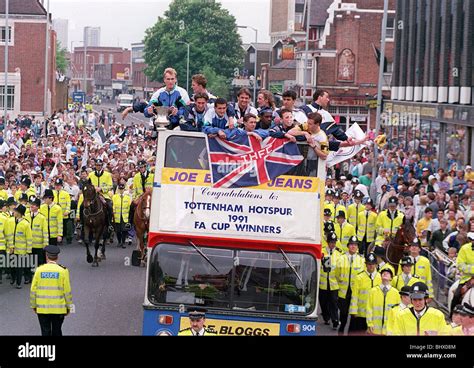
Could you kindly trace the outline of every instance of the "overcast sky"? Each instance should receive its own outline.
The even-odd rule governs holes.
[[[69,34],[68,49],[71,45],[71,41],[79,41],[83,39],[83,26],[101,26],[101,46],[118,46],[129,48],[131,43],[142,41],[145,34],[145,30],[155,24],[158,16],[162,15],[167,8],[171,0],[76,0],[49,0],[51,13],[53,18],[69,19]],[[258,42],[270,42],[269,36],[270,0],[222,0],[223,7],[236,17],[237,25],[247,25],[258,29]],[[244,43],[254,42],[255,32],[249,29],[239,29]],[[48,0],[44,0],[45,8]],[[75,46],[80,46],[78,42]]]

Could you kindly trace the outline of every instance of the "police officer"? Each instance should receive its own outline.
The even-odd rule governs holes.
[[[348,217],[348,221],[351,225],[355,227],[356,233],[358,233],[359,227],[359,213],[363,212],[364,211],[364,207],[361,203],[362,199],[364,196],[360,190],[356,190],[354,193],[354,203],[348,206],[347,213]]]
[[[5,179],[4,177],[0,177],[0,199],[3,199],[1,200],[6,201],[8,198],[8,193],[6,189],[5,191]]]
[[[5,226],[5,234],[7,241],[7,245],[10,254],[13,254],[17,259],[17,267],[13,267],[11,270],[11,284],[17,283],[16,288],[21,290],[21,282],[24,274],[26,277],[27,267],[20,267],[25,264],[21,259],[32,252],[32,236],[30,224],[23,216],[25,215],[26,209],[23,205],[19,205],[15,208],[14,215],[15,216],[8,219]],[[25,282],[27,281],[25,276]]]
[[[125,184],[123,181],[119,183],[117,193],[113,195],[112,199],[113,205],[114,220],[115,230],[117,237],[119,247],[125,248],[125,242],[127,233],[130,228],[129,219],[129,214],[130,210],[131,200],[130,196],[126,193],[124,193],[125,188]]]
[[[413,265],[412,272],[413,270],[413,275],[419,276],[419,281],[422,281],[428,288],[429,294],[429,298],[433,298],[434,296],[432,281],[431,266],[429,259],[421,255],[420,254],[421,248],[421,244],[417,238],[415,238],[409,247],[410,255]],[[399,266],[398,274],[402,274],[401,268]]]
[[[338,332],[341,336],[344,332],[345,326],[347,322],[352,294],[352,289],[354,286],[355,278],[360,272],[364,270],[365,265],[365,261],[358,253],[358,242],[357,237],[354,236],[349,239],[348,247],[348,251],[339,258],[336,267],[336,277],[339,286],[338,297],[338,305],[340,313],[340,324]]]
[[[365,203],[365,210],[359,213],[358,227],[357,236],[360,243],[359,251],[361,255],[365,255],[367,251],[368,247],[375,239],[375,231],[376,227],[377,215],[373,210],[374,206],[372,199],[368,198]]]
[[[183,336],[202,336],[217,335],[217,332],[208,328],[207,329],[205,325],[206,319],[205,314],[207,311],[206,309],[197,307],[193,307],[188,310],[188,314],[190,323],[190,327],[179,331],[178,335]]]
[[[422,282],[418,282],[412,285],[410,296],[412,307],[406,309],[400,312],[394,324],[394,328],[391,334],[404,336],[409,335],[439,335],[446,332],[446,323],[443,313],[436,309],[427,305],[427,300],[429,296],[428,291],[428,286]]]
[[[335,224],[335,231],[337,236],[341,243],[341,248],[343,251],[347,251],[347,245],[350,237],[356,237],[355,228],[350,224],[346,220],[346,215],[345,211],[338,211],[336,219],[338,220]]]
[[[399,275],[395,276],[392,281],[392,286],[400,291],[404,286],[411,287],[415,283],[420,281],[419,277],[412,275],[413,262],[411,257],[403,257],[400,262],[400,266],[402,271]]]
[[[6,256],[7,247],[6,240],[4,232],[6,222],[8,218],[4,213],[5,212],[0,212],[0,258]],[[0,284],[4,283],[3,282],[3,278],[2,274],[7,272],[7,269],[0,266]],[[5,204],[4,199],[0,199],[0,208],[2,211]]]
[[[9,217],[13,217],[14,215],[14,209],[16,208],[17,204],[14,197],[9,197],[6,202],[7,210]]]
[[[386,331],[387,335],[393,335],[394,325],[397,318],[401,311],[405,310],[407,308],[411,307],[411,300],[410,298],[411,286],[403,286],[399,291],[400,299],[401,299],[399,304],[392,307],[393,308],[389,311],[386,326]],[[393,285],[393,279],[392,282]]]
[[[40,207],[40,211],[45,217],[47,221],[48,231],[49,245],[56,245],[62,240],[63,232],[63,212],[60,206],[53,203],[54,197],[53,191],[50,189],[46,189],[43,200],[45,201]]]
[[[337,303],[339,286],[336,278],[335,271],[338,260],[342,255],[341,250],[337,248],[336,244],[337,240],[337,236],[333,231],[329,231],[326,236],[327,246],[323,247],[323,257],[321,263],[321,271],[319,289],[319,298],[324,324],[329,325],[329,320],[331,319],[333,329],[337,329],[339,323],[338,308]]]
[[[341,192],[339,191],[335,191],[333,198],[333,202],[335,211],[333,213],[333,221],[336,222],[337,216],[341,211],[344,212],[345,216],[346,219],[347,217],[347,210],[345,206],[340,203],[341,199]]]
[[[33,196],[29,198],[30,206],[30,213],[26,218],[30,223],[32,231],[32,254],[38,256],[38,265],[43,265],[46,261],[44,249],[49,243],[48,230],[48,222],[46,218],[39,210],[41,203],[40,199]]]
[[[148,189],[152,189],[153,185],[154,175],[148,170],[146,160],[140,160],[137,165],[139,172],[134,176],[133,181],[133,199],[134,201],[138,198]]]
[[[334,204],[332,200],[334,195],[334,191],[331,189],[327,189],[325,193],[325,199],[324,206],[324,210],[328,210],[330,214],[330,220],[333,221],[335,217],[335,208]]]
[[[36,194],[34,189],[32,188],[31,187],[31,180],[28,175],[23,175],[20,181],[20,186],[19,190],[15,193],[14,197],[16,201],[19,201],[22,194],[26,194],[26,201],[28,201],[28,198],[33,195],[33,196]]]
[[[95,170],[90,173],[88,177],[96,188],[97,192],[101,193],[106,202],[108,211],[108,218],[107,216],[109,231],[113,231],[112,220],[112,212],[113,214],[112,206],[112,202],[110,198],[109,191],[113,190],[113,184],[112,175],[107,171],[103,169],[104,162],[100,159],[96,159],[95,164]]]
[[[351,316],[349,327],[349,333],[359,332],[364,334],[367,330],[367,299],[369,291],[376,286],[380,285],[382,281],[381,277],[376,268],[376,258],[373,253],[369,253],[365,258],[366,270],[360,272],[355,278],[350,305],[349,312]]]
[[[69,217],[71,210],[71,198],[69,193],[63,189],[63,179],[57,178],[54,184],[55,188],[54,193],[54,203],[60,206],[62,210],[63,214],[62,218],[63,224],[63,232],[65,236],[67,245],[72,243],[72,224]]]
[[[367,318],[368,334],[385,335],[387,334],[387,321],[391,309],[400,303],[400,296],[398,290],[394,288],[390,285],[393,277],[393,273],[391,269],[387,268],[381,271],[382,283],[377,287],[372,288],[368,293],[367,306]]]
[[[377,236],[375,244],[381,246],[386,237],[394,237],[400,227],[403,223],[404,215],[399,211],[397,211],[398,200],[396,196],[389,197],[388,205],[388,209],[380,212],[377,219],[376,226]]]
[[[41,329],[42,336],[62,336],[62,332],[61,328],[65,317],[72,311],[73,307],[69,272],[67,268],[57,263],[58,257],[60,250],[58,246],[52,245],[48,245],[45,249],[47,263],[38,267],[35,273],[31,287],[30,296],[30,306],[38,316]]]

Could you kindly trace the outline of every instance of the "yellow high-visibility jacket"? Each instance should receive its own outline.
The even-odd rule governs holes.
[[[409,275],[408,281],[406,284],[404,278],[403,279],[404,274],[399,274],[392,279],[391,284],[391,285],[399,291],[401,291],[402,286],[411,286],[415,283],[421,281],[419,277],[417,276]]]
[[[343,223],[342,226],[338,223],[336,221],[335,226],[335,232],[338,238],[338,239],[341,243],[341,249],[344,253],[345,252],[349,249],[347,248],[348,242],[351,237],[356,235],[355,228],[350,224],[346,222]]]
[[[349,288],[353,289],[356,277],[359,273],[365,269],[365,259],[358,254],[352,255],[353,259],[352,266],[349,260],[349,253],[344,253],[338,260],[336,266],[336,270],[335,274],[338,282],[339,288],[338,297],[345,299]]]
[[[88,177],[91,181],[94,186],[96,187],[100,187],[102,190],[102,194],[106,199],[110,199],[109,190],[110,192],[113,188],[113,183],[112,176],[109,172],[105,171],[104,170],[100,176],[99,175],[98,177],[94,170],[89,175]]]
[[[53,262],[49,262],[38,267],[34,275],[31,287],[30,296],[30,304],[31,308],[36,308],[37,314],[66,314],[68,310],[71,311],[73,307],[71,287],[70,283],[69,272],[66,268]]]
[[[1,199],[5,201],[7,200],[9,196],[7,191],[4,189],[0,189],[0,199]]]
[[[44,215],[47,221],[48,230],[49,238],[57,238],[58,236],[63,237],[63,212],[60,206],[54,203],[51,207],[46,204],[42,204],[40,208],[40,212]]]
[[[461,277],[460,282],[462,284],[469,280],[470,278],[474,276],[474,252],[472,242],[464,245],[460,248],[456,261],[457,269],[462,273]]]
[[[400,302],[399,304],[391,308],[391,309],[388,314],[388,317],[386,323],[386,335],[392,335],[394,334],[394,330],[395,322],[399,315],[401,311],[405,310],[407,308],[411,307],[411,305],[406,306]]]
[[[397,210],[393,219],[389,215],[389,210],[385,210],[380,212],[377,218],[376,225],[376,231],[377,235],[375,244],[378,246],[382,245],[383,241],[384,241],[386,236],[395,236],[399,228],[403,223],[404,214]]]
[[[143,177],[141,173],[139,172],[134,176],[133,181],[133,200],[134,200],[141,196],[144,192],[144,187],[145,189],[149,188],[151,189],[153,188],[154,178],[154,174],[151,172],[147,172],[147,176]]]
[[[360,213],[365,211],[365,206],[362,204],[352,203],[354,204],[349,205],[347,209],[348,222],[352,225],[353,225],[356,230],[356,232],[358,232],[359,224],[360,224],[359,219],[359,215]]]
[[[25,191],[23,191],[19,189],[15,192],[14,197],[16,202],[18,203],[20,199],[20,196],[24,193],[26,193],[28,197],[29,200],[30,196],[36,196],[36,194],[35,190],[30,187]]]
[[[329,209],[331,213],[330,217],[331,221],[335,222],[334,221],[335,211],[335,206],[333,202],[325,201],[323,209]]]
[[[396,273],[394,268],[391,264],[383,262],[385,263],[381,266],[380,267],[380,263],[377,267],[377,269],[379,273],[383,273],[381,272],[386,269],[390,269],[392,271],[392,275],[396,276],[395,275]]]
[[[420,255],[416,260],[412,257],[414,264],[412,268],[413,274],[414,276],[418,276],[420,281],[424,283],[428,286],[429,296],[432,299],[434,295],[433,290],[432,279],[431,268],[429,259],[425,257]],[[402,272],[401,265],[399,265],[397,274],[400,275]]]
[[[80,220],[80,212],[81,206],[83,203],[84,197],[83,199],[83,194],[81,193],[78,199],[78,202],[76,212],[76,219],[79,220]]]
[[[367,310],[367,303],[369,291],[374,287],[381,284],[382,280],[380,274],[375,270],[374,275],[370,276],[368,272],[365,270],[358,274],[355,280],[354,286],[352,290],[352,294],[349,311],[349,314],[354,315],[358,317],[366,318]]]
[[[32,245],[32,236],[30,224],[27,220],[23,218],[17,219],[14,217],[10,217],[7,221],[5,225],[5,235],[7,242],[7,246],[10,251],[17,255],[23,255],[31,253]]]
[[[320,281],[319,286],[321,290],[338,290],[339,286],[337,281],[335,272],[337,263],[342,254],[337,248],[337,247],[332,250],[332,254],[330,254],[330,251],[327,246],[322,250],[323,256],[321,263],[321,268]],[[329,272],[324,271],[325,267],[330,268]]]
[[[392,287],[388,291],[385,296],[382,290],[383,285],[379,285],[379,286],[372,288],[369,292],[367,303],[367,317],[366,315],[367,326],[373,329],[373,334],[386,335],[387,333],[387,322],[391,309],[399,304],[401,300],[398,290]]]
[[[71,208],[71,199],[69,193],[68,194],[65,190],[61,190],[59,191],[55,190],[53,191],[54,195],[54,199],[53,203],[58,204],[61,208],[63,212],[63,219],[68,219]]]
[[[121,223],[122,218],[124,223],[129,223],[129,214],[131,203],[132,202],[131,197],[127,194],[120,195],[119,193],[114,194],[112,198],[113,205],[114,223]]]
[[[361,241],[364,239],[364,236],[367,236],[367,242],[370,243],[375,240],[375,232],[377,217],[376,213],[372,211],[361,211],[358,216],[359,225],[357,233],[358,240]]]
[[[446,333],[446,324],[444,316],[442,312],[432,307],[428,307],[420,319],[416,318],[413,306],[400,312],[395,321],[393,332],[388,334],[407,336],[408,335],[419,335],[421,336],[433,334],[442,335]]]
[[[42,213],[38,212],[32,220],[31,212],[26,218],[30,223],[32,231],[32,248],[36,248],[41,249],[49,244],[48,231],[48,222],[46,218]]]
[[[334,212],[332,212],[332,216],[331,218],[334,222],[336,225],[337,221],[337,214],[341,211],[343,211],[345,214],[346,221],[348,217],[347,213],[347,210],[345,206],[341,204],[336,205],[333,203]]]
[[[2,212],[0,212],[0,251],[6,251],[7,249],[6,247],[5,228],[6,223],[9,217],[8,217]]]
[[[178,336],[194,336],[193,332],[191,328],[187,328],[178,332]],[[213,330],[207,329],[209,328],[204,327],[204,336],[217,336],[217,332]]]

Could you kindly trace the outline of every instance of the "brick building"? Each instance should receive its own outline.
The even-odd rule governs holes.
[[[152,95],[154,91],[162,86],[162,82],[150,81],[144,72],[147,66],[145,62],[144,55],[144,43],[131,43],[131,58],[132,82],[132,86],[131,88],[135,96],[142,98],[148,99]]]
[[[108,95],[112,97],[127,90],[130,85],[131,68],[130,63],[131,55],[130,50],[124,49],[120,47],[86,47],[86,57],[84,57],[84,47],[80,47],[75,47],[72,57],[72,83],[76,90],[83,89],[84,69],[86,70],[87,92],[88,95],[95,93],[103,95]]]
[[[8,45],[8,73],[7,106],[11,117],[20,114],[31,114],[37,116],[42,116],[44,111],[45,61],[46,39],[46,26],[49,30],[49,37],[48,58],[49,62],[47,82],[47,103],[46,114],[50,113],[55,106],[56,96],[56,67],[55,63],[56,53],[56,34],[52,28],[51,16],[47,21],[47,12],[38,0],[9,0],[9,23],[10,35]],[[4,89],[5,84],[4,75],[4,58],[6,35],[5,0],[0,0],[0,115],[3,116],[4,104]]]
[[[318,32],[320,36],[314,43],[308,63],[309,88],[306,95],[311,95],[315,89],[319,88],[328,90],[330,94],[331,106],[329,110],[343,126],[348,127],[352,122],[357,122],[364,130],[368,127],[372,130],[375,126],[376,107],[370,104],[377,92],[379,64],[377,58],[380,47],[380,41],[383,13],[383,0],[367,0],[349,1],[333,0],[327,11],[328,15],[322,33]],[[390,0],[389,4],[388,25],[386,44],[386,66],[385,81],[383,92],[386,99],[390,98],[390,81],[393,62],[394,38],[395,0]],[[303,53],[299,57],[303,59]]]
[[[384,103],[385,117],[382,122],[390,136],[390,141],[421,152],[427,147],[435,150],[430,152],[443,168],[460,167],[474,163],[474,74],[473,70],[474,48],[474,2],[463,0],[397,0],[397,23],[404,26],[396,28],[396,41],[392,85],[392,100]]]

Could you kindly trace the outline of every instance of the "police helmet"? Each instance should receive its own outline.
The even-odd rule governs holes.
[[[101,159],[96,159],[95,161],[95,165],[103,165],[103,160]]]
[[[55,181],[55,185],[63,185],[63,179],[59,178],[58,177]]]
[[[349,238],[348,245],[353,244],[359,245],[359,242],[357,236],[353,235],[355,236],[352,236]]]
[[[23,176],[20,181],[20,184],[22,184],[28,187],[31,185],[31,179],[29,177],[25,176]]]
[[[28,195],[25,193],[21,193],[19,197],[19,201],[28,201]]]
[[[377,264],[376,258],[374,254],[372,253],[370,253],[366,255],[365,260],[366,264]]]
[[[406,296],[410,296],[411,291],[411,287],[409,286],[404,286],[400,289],[399,293],[402,297],[402,295]]]
[[[334,191],[331,189],[327,189],[326,192],[326,196],[332,196],[334,195]]]
[[[328,243],[337,242],[337,236],[334,231],[330,232],[329,232],[326,239]]]
[[[335,228],[333,223],[331,222],[328,222],[324,223],[324,232],[327,233],[334,232]]]
[[[412,261],[411,257],[403,257],[400,263],[402,267],[403,266],[407,265],[411,266],[413,265],[413,261]]]
[[[390,274],[393,279],[394,274],[393,276],[393,272],[391,268],[387,267],[387,268],[382,269],[380,272],[381,275],[386,272],[390,273]]]
[[[354,198],[361,199],[365,196],[363,194],[360,190],[356,190],[354,193]]]
[[[417,240],[419,239],[415,237],[411,243],[410,242],[410,246],[417,246],[417,247],[421,248],[421,244],[419,240]]]
[[[147,164],[145,160],[140,160],[139,162],[138,160],[137,166],[138,168],[142,167],[146,167]]]
[[[331,210],[329,208],[325,208],[323,212],[324,216],[331,216]]]
[[[374,207],[374,203],[372,199],[370,198],[368,198],[365,202],[366,206],[367,204],[369,205],[373,208]]]
[[[377,246],[376,246],[373,251],[375,256],[384,257],[385,255],[385,249],[383,247]]]
[[[425,283],[421,282],[416,282],[416,283],[412,285],[411,289],[410,296],[413,299],[423,299],[428,297],[428,287]]]
[[[340,212],[339,210],[336,217],[339,218],[341,217],[345,219],[346,217],[346,215],[344,211],[340,210]]]
[[[396,205],[398,204],[398,200],[397,197],[393,196],[389,198],[388,203],[390,205]]]

